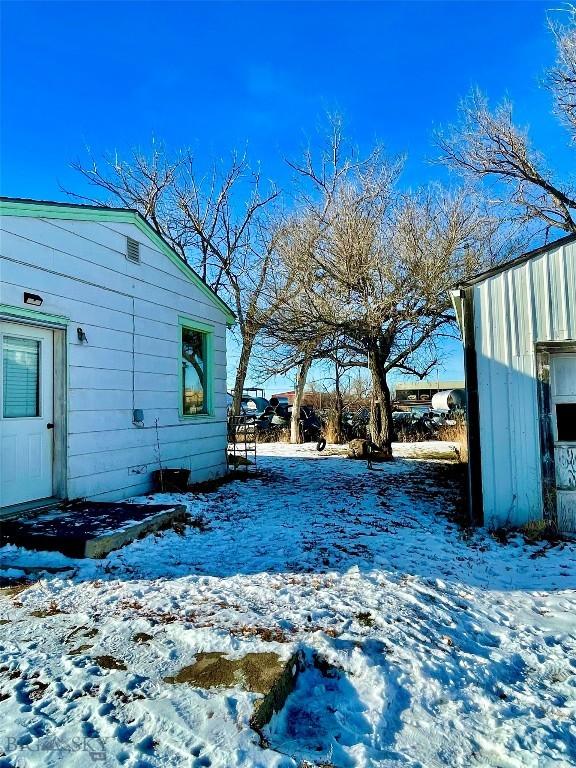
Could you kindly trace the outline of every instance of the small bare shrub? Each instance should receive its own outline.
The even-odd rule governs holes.
[[[528,521],[520,526],[515,526],[509,523],[498,527],[490,529],[490,535],[497,541],[502,544],[508,544],[511,539],[518,535],[522,536],[526,544],[544,544],[545,547],[532,555],[532,558],[542,556],[545,552],[547,547],[559,544],[567,540],[558,527],[553,521],[540,519],[533,519]]]
[[[396,431],[396,442],[403,443],[407,443],[418,442],[421,438],[413,430],[401,428]]]
[[[526,543],[536,543],[541,542],[558,543],[565,540],[565,538],[559,529],[557,524],[551,520],[535,519],[527,522],[520,527],[520,531]]]
[[[275,443],[277,442],[290,443],[290,428],[283,428],[281,429],[272,429],[258,433],[257,440],[260,443]]]

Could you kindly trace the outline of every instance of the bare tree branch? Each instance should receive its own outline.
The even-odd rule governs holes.
[[[78,161],[72,165],[102,197],[91,198],[74,194],[76,198],[99,205],[107,203],[118,204],[139,211],[184,260],[191,265],[212,288],[230,300],[236,312],[242,345],[236,382],[234,407],[239,411],[242,391],[254,342],[265,319],[263,308],[263,287],[270,264],[274,222],[269,212],[280,193],[273,184],[263,193],[260,171],[251,169],[245,155],[233,154],[228,164],[214,163],[209,173],[204,176],[197,173],[192,155],[187,149],[171,159],[162,148],[157,148],[148,156],[136,151],[123,161],[110,154],[97,163],[94,159],[87,166]]]

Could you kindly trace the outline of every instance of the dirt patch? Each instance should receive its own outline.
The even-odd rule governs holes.
[[[12,598],[27,589],[33,583],[27,580],[15,582],[5,579],[0,579],[0,597]]]
[[[81,645],[76,648],[69,651],[69,655],[80,655],[89,651],[93,646],[89,644],[84,644],[82,645]]]
[[[55,602],[51,602],[46,608],[40,609],[36,609],[30,612],[30,616],[37,618],[46,618],[50,616],[58,615],[64,613],[59,608]]]
[[[43,697],[44,693],[49,686],[49,683],[45,683],[37,680],[32,684],[32,686],[27,692],[28,697],[31,701],[35,701],[39,700]]]
[[[64,640],[67,643],[74,639],[74,643],[80,643],[78,646],[69,651],[69,655],[80,655],[89,652],[94,645],[82,641],[85,641],[93,638],[98,634],[98,630],[94,627],[91,627],[87,625],[82,625],[74,628],[67,634]]]
[[[94,627],[90,627],[87,625],[81,625],[71,630],[67,635],[65,639],[66,642],[74,638],[78,639],[80,637],[83,639],[89,639],[93,638],[98,634],[98,630]]]
[[[94,657],[94,661],[103,669],[112,670],[119,670],[123,671],[127,670],[127,666],[125,665],[123,661],[117,659],[109,655],[103,655]]]
[[[250,723],[251,727],[260,735],[262,745],[266,746],[261,730],[270,720],[275,712],[281,709],[293,688],[298,674],[302,667],[301,654],[294,654],[288,661],[284,661],[274,652],[250,653],[239,659],[229,659],[221,652],[207,652],[197,654],[195,663],[180,670],[176,675],[165,678],[165,682],[172,684],[188,684],[205,689],[222,687],[227,688],[239,686],[248,691],[263,694],[263,698],[256,701]]]
[[[254,626],[243,626],[230,629],[230,634],[236,637],[252,637],[257,636],[265,642],[271,642],[286,643],[290,641],[290,638],[286,632],[279,628],[274,628]]]
[[[147,633],[143,632],[139,632],[132,637],[132,641],[138,644],[145,644],[152,640],[153,636]]]
[[[354,615],[360,625],[366,627],[373,627],[375,624],[375,619],[369,611],[364,612],[359,612]]]
[[[165,681],[169,683],[187,683],[201,688],[232,687],[239,685],[249,691],[261,693],[267,693],[274,682],[283,671],[285,664],[276,653],[269,652],[261,653],[250,653],[239,659],[228,659],[223,653],[217,652],[197,653],[195,664],[182,668],[175,676],[166,677]]]
[[[140,700],[144,700],[146,697],[142,694],[137,692],[127,692],[120,690],[116,690],[114,693],[114,697],[124,704],[130,703],[134,701]]]

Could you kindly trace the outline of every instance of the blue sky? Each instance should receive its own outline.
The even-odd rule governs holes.
[[[94,154],[149,147],[154,138],[173,148],[189,145],[200,159],[224,156],[233,148],[247,148],[251,161],[260,163],[264,176],[287,182],[286,157],[297,157],[317,130],[326,111],[341,111],[353,140],[363,147],[381,139],[391,152],[408,154],[404,181],[415,186],[443,173],[427,161],[435,155],[431,140],[434,128],[454,120],[458,102],[474,86],[480,86],[494,102],[507,95],[514,101],[519,122],[529,124],[535,141],[557,167],[567,167],[567,136],[553,120],[549,95],[540,85],[544,72],[554,61],[554,46],[546,25],[548,10],[559,4],[535,2],[209,2],[134,2],[4,2],[0,5],[1,67],[0,191],[5,195],[64,200],[61,186],[83,191],[82,180],[68,167],[72,160],[86,158],[86,147]],[[450,348],[441,376],[454,379],[463,371],[458,344]]]

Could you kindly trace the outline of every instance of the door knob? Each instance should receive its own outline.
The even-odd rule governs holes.
[[[52,423],[48,423],[47,425],[47,429],[52,429],[54,428],[54,424]]]

